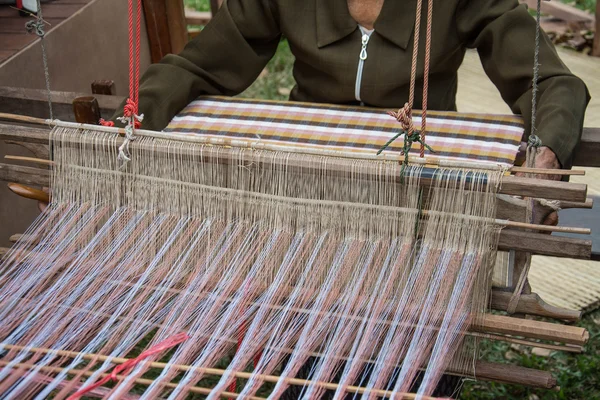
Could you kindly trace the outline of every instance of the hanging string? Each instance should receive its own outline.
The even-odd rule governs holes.
[[[431,148],[425,144],[426,134],[426,126],[428,99],[428,82],[430,66],[431,39],[433,12],[433,0],[428,0],[424,67],[423,86],[422,114],[421,131],[415,134],[415,129],[412,117],[412,111],[414,104],[418,55],[419,49],[420,29],[423,4],[423,0],[417,0],[412,60],[408,102],[401,108],[397,111],[391,111],[387,113],[396,119],[401,125],[402,131],[391,139],[376,153],[379,154],[384,150],[401,135],[405,135],[405,141],[402,153],[405,155],[405,165],[408,161],[408,156],[407,145],[409,151],[415,141],[420,143],[420,157],[424,157],[425,152],[425,148],[433,152]]]
[[[539,70],[540,35],[541,27],[541,0],[537,0],[536,25],[535,43],[533,73],[532,86],[532,102],[531,131],[528,140],[526,152],[526,167],[531,168],[535,168],[537,153],[539,148],[543,143],[536,133],[537,97],[538,92]],[[508,314],[513,314],[516,310],[522,292],[526,283],[531,264],[531,254],[527,253],[523,268],[520,274],[519,279],[515,287],[507,308]],[[531,198],[526,198],[526,222],[532,223],[534,219],[534,205],[535,199]]]
[[[25,27],[28,33],[34,33],[39,36],[42,53],[43,66],[45,77],[45,81],[49,111],[49,116],[51,120],[54,119],[51,95],[49,70],[44,38],[45,36],[44,22],[43,17],[41,4],[41,0],[37,0],[37,10],[36,19],[28,21],[25,25]]]
[[[140,71],[141,33],[141,15],[142,5],[141,0],[128,0],[128,33],[129,55],[129,96],[124,106],[123,115],[117,119],[126,125],[125,130],[125,139],[123,143],[119,148],[119,154],[118,159],[123,162],[123,167],[130,160],[129,143],[135,140],[135,129],[139,129],[144,118],[143,114],[139,114],[139,93]],[[114,126],[114,122],[101,119],[99,123],[105,126]]]
[[[430,65],[431,41],[432,24],[433,14],[433,0],[429,0],[428,3],[427,26],[426,38],[424,66],[423,89],[422,112],[422,118],[420,138],[421,138],[420,145],[420,157],[423,158],[425,151],[426,122],[427,118],[428,98],[428,85]]]

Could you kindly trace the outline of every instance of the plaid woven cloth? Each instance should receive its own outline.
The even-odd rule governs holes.
[[[400,124],[382,109],[293,102],[284,102],[221,97],[201,97],[190,104],[173,119],[165,131],[191,134],[252,139],[298,147],[320,147],[337,151],[375,154],[392,137],[400,131]],[[513,165],[523,134],[523,123],[520,117],[511,115],[477,114],[429,111],[427,119],[426,143],[433,148],[435,157],[475,160],[508,165]],[[386,151],[399,154],[403,146],[403,138],[399,137]],[[415,110],[413,119],[416,129],[420,131],[421,113]],[[414,142],[411,153],[418,154],[420,145]]]

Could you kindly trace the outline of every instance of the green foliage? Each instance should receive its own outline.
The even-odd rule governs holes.
[[[280,100],[288,100],[290,91],[295,84],[292,74],[292,70],[294,58],[286,38],[280,41],[276,54],[259,77],[245,92],[240,95],[241,97]]]
[[[562,2],[576,7],[583,10],[587,11],[593,14],[595,12],[597,0],[562,0]]]
[[[209,0],[184,0],[185,7],[196,10],[197,11],[210,11],[210,4]]]

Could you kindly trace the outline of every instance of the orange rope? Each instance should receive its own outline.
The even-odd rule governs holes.
[[[427,28],[426,37],[423,84],[422,116],[421,130],[420,134],[421,138],[420,157],[423,158],[425,150],[426,122],[427,117],[428,95],[428,87],[430,64],[431,42],[431,37],[433,13],[433,0],[428,0]]]
[[[413,134],[415,129],[412,119],[412,111],[414,104],[418,54],[419,50],[420,29],[423,4],[423,0],[417,0],[417,4],[415,20],[415,27],[413,49],[411,68],[411,73],[408,102],[396,112],[390,112],[389,114],[398,120],[406,134],[410,138]],[[433,0],[428,0],[425,53],[423,85],[422,118],[420,137],[421,137],[420,157],[424,157],[425,149],[426,124],[428,100],[428,85],[430,66],[431,40],[433,13]]]

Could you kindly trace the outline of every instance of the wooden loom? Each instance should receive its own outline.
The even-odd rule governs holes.
[[[589,230],[577,228],[540,226],[536,219],[533,224],[525,224],[525,202],[513,198],[503,197],[498,200],[499,205],[495,223],[506,228],[500,233],[498,249],[515,251],[522,256],[523,252],[573,258],[591,258],[591,241],[575,239],[558,239],[539,232],[566,232],[582,234],[589,234]],[[590,336],[582,329],[497,315],[487,315],[480,324],[473,325],[468,335],[479,338],[486,338],[551,349],[578,352]],[[586,187],[581,185],[508,176],[503,179],[500,195],[514,195],[555,200],[554,206],[562,208],[591,208],[592,204],[586,197]],[[579,317],[578,313],[548,306],[534,294],[517,292],[518,303],[512,304],[515,281],[512,286],[504,290],[494,290],[490,307],[501,310],[511,309],[512,313],[536,315],[568,320],[573,320]],[[532,370],[478,362],[476,368],[478,378],[550,388],[556,387],[556,381],[547,373]],[[23,196],[46,202],[50,199],[44,192],[23,185],[50,186],[50,173],[44,168],[4,166],[0,167],[1,178],[11,181],[10,189]],[[48,130],[28,126],[0,125],[0,138],[22,143],[43,157],[27,158],[10,157],[9,159],[54,168],[56,164],[44,157],[46,150],[39,146],[30,146],[48,143]],[[233,374],[236,378],[253,379],[275,383],[282,381],[294,385],[311,385],[334,390],[339,389],[339,385],[331,382],[316,382],[308,380],[225,370],[215,368],[193,367],[189,365],[171,365],[155,362],[149,367],[160,370],[169,368],[181,371],[199,370],[206,375],[224,376]],[[15,345],[4,345],[5,350],[12,352],[31,353],[36,357],[45,356],[61,357],[65,362],[77,358],[93,361],[109,361],[114,364],[126,365],[132,361],[124,358],[110,358],[103,354],[75,352],[48,348],[31,348]],[[82,377],[90,375],[92,371],[68,369],[59,365],[38,367],[33,363],[22,362],[17,364],[3,362],[0,366],[16,368],[20,371],[37,370],[49,375],[61,374]],[[79,120],[86,119],[94,123],[98,120],[100,106],[92,99],[84,99],[86,112],[81,113],[81,99],[75,112]],[[217,146],[258,148],[270,151],[278,149],[250,142],[230,140],[221,141],[208,139],[204,144]],[[40,239],[36,237],[21,236],[18,244],[34,246]],[[43,121],[33,118],[4,116],[21,122],[43,125]],[[350,393],[364,394],[366,389],[359,386],[347,386],[344,390]],[[544,175],[545,171],[513,167],[512,172],[538,173]],[[335,172],[337,167],[343,174],[343,163],[338,166],[334,160],[340,154],[327,154],[334,156],[330,168]],[[206,388],[192,387],[190,393],[210,394],[211,390]],[[291,170],[305,170],[305,164],[285,164]],[[220,392],[222,397],[241,397],[233,390]],[[135,383],[143,385],[153,385],[152,381],[137,377]],[[103,129],[80,125],[68,125],[62,125],[75,129]],[[376,396],[390,396],[391,392],[384,390],[371,391]],[[518,270],[522,268],[521,257],[517,257],[515,277],[519,275]],[[214,159],[216,164],[231,162],[225,157]],[[426,210],[421,213],[424,218],[436,213]],[[17,256],[26,258],[30,255],[19,250]],[[568,175],[576,172],[552,171],[557,174]],[[451,373],[466,374],[461,370],[450,370]],[[174,383],[167,383],[165,388],[176,387]],[[405,394],[404,398],[417,398],[412,394]],[[421,183],[426,186],[432,183],[422,179]],[[117,379],[129,379],[126,373]],[[309,314],[311,310],[298,310]],[[324,356],[317,352],[313,356]],[[260,398],[253,396],[244,398]]]
[[[501,196],[496,217],[506,226],[501,233],[498,248],[502,250],[516,250],[520,255],[524,252],[561,257],[588,259],[592,256],[591,241],[583,239],[560,238],[541,233],[550,231],[588,234],[589,230],[569,227],[552,227],[525,224],[524,201]],[[0,123],[0,138],[28,146],[37,153],[35,158],[9,158],[30,164],[26,166],[3,164],[0,169],[0,178],[10,182],[13,190],[29,198],[46,201],[45,193],[27,186],[49,186],[50,173],[47,168],[52,168],[53,162],[48,160],[44,145],[48,143],[49,128],[44,127],[45,121],[34,118],[3,115],[3,117],[17,123]],[[480,326],[469,334],[474,336],[563,351],[580,352],[590,336],[584,329],[558,324],[499,315],[488,314]],[[532,197],[560,201],[560,208],[592,208],[592,201],[586,198],[586,185],[543,180],[505,176],[500,194]],[[550,389],[556,387],[556,381],[550,373],[523,368],[482,362],[477,362],[477,378],[501,382],[521,384]],[[579,318],[580,313],[549,306],[535,294],[525,292],[520,297],[514,312],[519,316],[526,315],[541,316],[573,321]],[[512,296],[512,287],[502,289],[494,289],[491,298],[491,309],[506,311]],[[51,349],[34,349],[43,354],[56,354],[68,359],[79,355],[72,352],[57,352]],[[588,166],[598,165],[597,159],[587,157],[581,152],[575,159]],[[581,148],[589,151],[596,143],[585,144],[598,130],[587,130]],[[206,374],[222,375],[226,371],[207,367]],[[87,358],[101,360],[107,357],[97,354],[83,354]],[[265,382],[278,382],[278,376],[263,376]],[[292,379],[287,383],[305,385],[307,380]],[[44,368],[47,373],[62,372],[58,367]],[[239,371],[234,375],[240,378],[248,378],[251,374]],[[349,392],[361,393],[364,389],[350,386]],[[337,389],[336,383],[322,383],[326,388]],[[576,171],[552,171],[561,174],[581,174]],[[195,388],[191,392],[208,393],[206,388]],[[236,393],[225,392],[222,396],[236,398]],[[152,368],[164,368],[165,364],[153,363]],[[113,360],[114,364],[125,363],[126,359]],[[191,367],[182,365],[177,367],[183,371]],[[514,167],[513,172],[529,170]],[[139,384],[150,384],[143,379],[139,379]],[[28,241],[28,237],[20,237],[21,242]],[[16,347],[6,347],[13,350],[23,350]],[[518,262],[514,269],[520,268]]]

